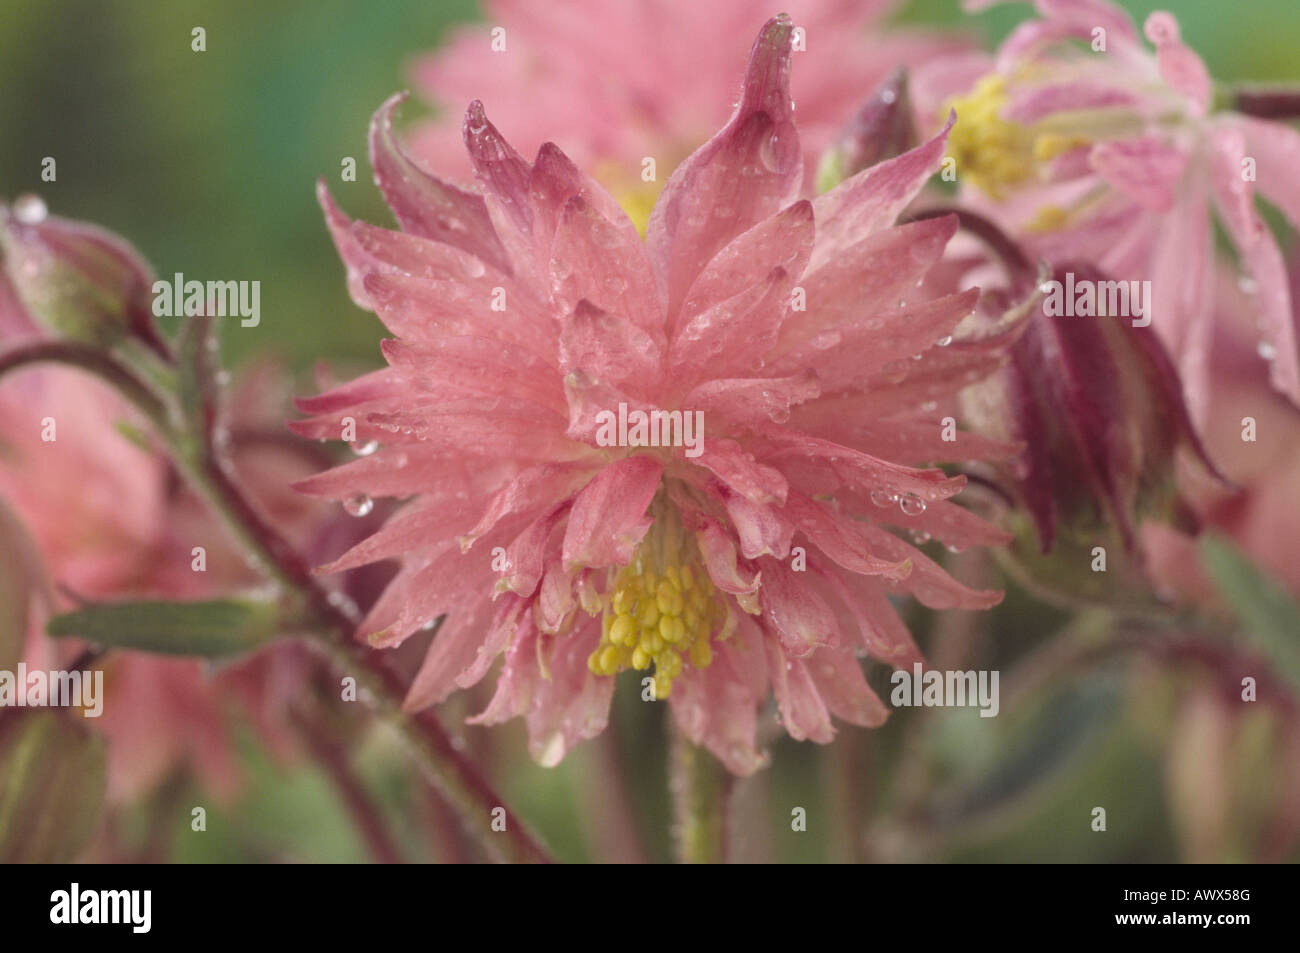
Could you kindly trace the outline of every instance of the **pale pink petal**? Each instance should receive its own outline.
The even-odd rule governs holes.
[[[758,564],[762,573],[760,595],[765,621],[778,636],[784,653],[791,658],[807,657],[816,646],[840,644],[840,638],[837,620],[834,613],[825,601],[805,580],[801,573],[793,571],[777,560],[764,557]]]
[[[580,195],[575,195],[562,206],[548,254],[553,300],[559,310],[572,310],[583,298],[605,311],[619,314],[654,342],[656,349],[662,349],[664,316],[644,244],[628,222],[626,228],[616,227]]]
[[[897,157],[874,165],[847,179],[830,191],[818,197],[813,203],[817,232],[810,269],[820,268],[842,250],[893,224],[901,211],[911,202],[931,175],[938,170],[943,158],[948,134],[955,119],[951,116],[943,129],[924,144]]]
[[[370,152],[376,180],[387,202],[405,231],[462,249],[508,274],[511,270],[509,261],[492,224],[482,197],[443,182],[423,171],[408,157],[397,142],[392,127],[392,118],[397,106],[405,99],[405,94],[397,94],[389,99],[375,114],[370,130]]]
[[[1181,41],[1180,32],[1176,18],[1164,11],[1156,11],[1149,16],[1144,26],[1145,35],[1157,48],[1157,63],[1161,76],[1170,87],[1188,97],[1194,106],[1197,115],[1204,115],[1209,104],[1211,92],[1211,81],[1202,59]]]
[[[810,739],[819,743],[828,743],[835,736],[830,715],[802,658],[790,658],[777,640],[769,639],[764,642],[773,689],[781,719],[791,737],[797,740]]]
[[[851,649],[822,647],[803,663],[820,697],[830,713],[847,722],[864,727],[879,727],[888,718],[889,710],[867,683],[860,666]]]
[[[675,682],[670,700],[676,725],[693,743],[706,747],[734,774],[746,776],[765,766],[769,759],[756,748],[757,721],[758,711],[766,693],[766,655],[762,645],[762,635],[743,625],[728,641],[715,643],[714,660],[708,668],[699,671],[688,665]]]
[[[733,238],[795,201],[803,177],[802,156],[794,123],[789,88],[792,26],[787,16],[770,20],[754,43],[736,111],[725,127],[674,171],[652,212],[645,240],[668,300],[668,314],[675,314],[691,283],[710,259]]]
[[[1102,142],[1091,150],[1090,161],[1096,172],[1112,186],[1141,206],[1160,212],[1167,212],[1174,203],[1174,191],[1178,186],[1187,163],[1187,157],[1181,150],[1151,137]]]
[[[663,472],[663,464],[657,459],[647,455],[634,455],[608,465],[578,494],[569,517],[563,544],[563,558],[566,569],[627,565],[631,560],[636,546],[644,536],[652,521],[645,512],[658,489]]]
[[[735,543],[716,519],[708,518],[703,526],[696,534],[697,543],[710,578],[719,589],[734,594],[746,594],[755,592],[761,581],[761,573],[756,571],[747,577],[739,567],[738,556]]]
[[[1293,306],[1290,294],[1289,279],[1281,252],[1271,232],[1256,210],[1253,190],[1242,174],[1245,145],[1243,135],[1236,129],[1219,129],[1214,136],[1215,153],[1214,183],[1216,207],[1242,259],[1242,264],[1256,283],[1255,298],[1256,320],[1261,336],[1271,350],[1269,375],[1272,386],[1300,406],[1300,348],[1297,324],[1300,314]]]
[[[579,369],[599,380],[608,380],[618,383],[629,381],[629,387],[640,390],[658,379],[662,354],[661,348],[645,330],[623,317],[607,312],[584,298],[579,300],[564,321],[560,334],[559,353],[561,368],[566,373]]]

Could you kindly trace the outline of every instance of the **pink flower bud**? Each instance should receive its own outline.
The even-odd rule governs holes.
[[[23,196],[10,207],[0,206],[0,244],[4,269],[21,302],[36,322],[60,337],[103,346],[110,345],[129,333],[154,340],[151,304],[152,271],[142,257],[124,240],[102,229],[86,223],[47,216],[43,201],[34,196]]]

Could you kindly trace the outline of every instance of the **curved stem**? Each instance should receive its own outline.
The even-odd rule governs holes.
[[[672,730],[670,758],[670,787],[674,796],[675,824],[678,858],[681,863],[725,863],[727,854],[727,830],[726,815],[732,779],[724,767],[708,752],[692,743],[675,726]]]
[[[147,383],[109,353],[89,345],[59,341],[49,341],[23,345],[0,353],[0,377],[22,368],[42,363],[59,363],[76,367],[95,374],[114,387],[142,411],[164,436],[170,439],[174,431],[174,425],[165,402]]]
[[[102,377],[138,406],[156,427],[182,473],[219,516],[248,553],[257,557],[265,573],[302,598],[315,625],[310,643],[326,654],[335,666],[367,689],[361,695],[378,716],[393,723],[418,759],[427,778],[448,801],[459,810],[468,829],[481,838],[490,857],[511,862],[550,862],[549,854],[512,811],[505,809],[506,830],[493,830],[493,810],[506,807],[475,765],[457,749],[432,712],[405,714],[400,706],[406,690],[400,678],[375,657],[375,653],[351,641],[357,619],[355,610],[314,576],[306,559],[274,528],[239,485],[232,469],[213,438],[217,408],[216,378],[211,372],[212,350],[200,335],[189,342],[194,349],[188,356],[182,343],[182,357],[196,358],[198,390],[186,415],[199,433],[191,434],[176,426],[181,415],[113,355],[87,346],[65,342],[44,342],[26,345],[0,355],[0,374],[41,362],[56,362],[81,367]]]
[[[1260,118],[1289,120],[1300,118],[1300,89],[1293,87],[1269,86],[1245,86],[1236,88],[1231,94],[1230,100],[1233,111]]]
[[[298,712],[293,712],[293,719],[300,735],[334,785],[374,861],[383,864],[403,863],[403,856],[394,841],[376,804],[362,781],[357,775],[344,748],[322,730],[318,721]]]

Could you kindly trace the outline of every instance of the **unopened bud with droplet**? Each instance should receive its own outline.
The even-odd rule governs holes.
[[[155,341],[152,319],[152,272],[147,263],[127,242],[107,231],[90,224],[49,216],[40,197],[29,195],[18,198],[11,207],[0,206],[0,245],[4,270],[25,309],[36,322],[62,338],[108,347],[130,333]]]
[[[915,137],[908,100],[906,70],[900,66],[882,82],[845,127],[836,141],[823,153],[818,167],[816,183],[819,192],[827,191],[854,174],[879,162],[901,154],[913,146]]]

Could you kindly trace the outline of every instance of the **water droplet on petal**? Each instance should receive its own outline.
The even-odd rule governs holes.
[[[872,502],[877,506],[883,508],[889,507],[898,502],[898,496],[890,490],[886,488],[875,488],[870,494]]]
[[[768,171],[775,172],[780,171],[780,151],[782,143],[778,133],[773,133],[763,141],[759,149],[759,158],[763,165]]]
[[[353,452],[359,456],[368,456],[376,452],[379,447],[379,442],[374,439],[364,444],[354,442],[349,445]]]
[[[937,340],[936,344],[940,347],[948,347],[952,342],[954,338],[950,335],[946,335]]]
[[[374,508],[374,501],[367,495],[363,494],[359,494],[344,500],[343,507],[345,512],[354,517],[363,517],[369,514]]]
[[[1257,283],[1251,276],[1243,275],[1238,277],[1238,285],[1240,290],[1246,294],[1254,294],[1257,289]]]
[[[900,509],[905,515],[916,516],[924,513],[927,507],[925,501],[920,497],[913,493],[908,492],[901,495],[898,500]]]
[[[1275,346],[1267,341],[1260,341],[1257,346],[1257,352],[1260,357],[1266,361],[1273,361],[1276,357],[1277,352]]]
[[[14,217],[22,224],[37,224],[45,220],[48,214],[48,209],[43,199],[38,195],[31,193],[26,193],[15,200],[12,207]]]

